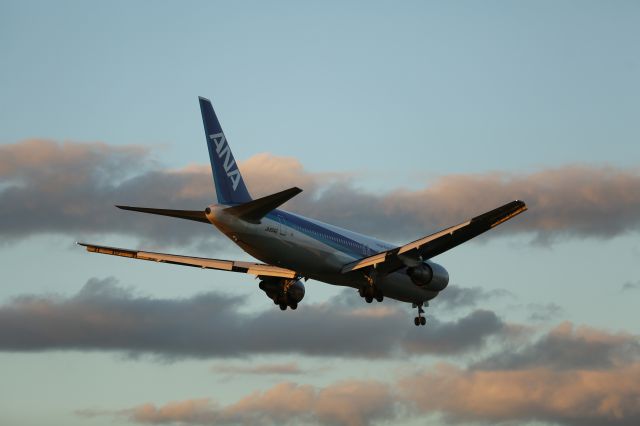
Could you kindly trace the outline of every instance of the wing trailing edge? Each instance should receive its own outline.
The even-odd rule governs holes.
[[[271,265],[258,263],[205,258],[144,251],[120,248],[77,242],[77,244],[86,248],[88,252],[111,255],[149,261],[195,267],[206,269],[222,270],[234,272],[251,274],[260,277],[296,278],[297,274],[295,271]]]
[[[402,246],[361,259],[343,266],[341,271],[343,274],[370,267],[374,267],[381,273],[390,273],[405,266],[414,266],[419,262],[430,259],[463,243],[487,231],[527,210],[527,205],[522,201],[516,200],[502,206],[475,217],[468,221],[445,229]]]

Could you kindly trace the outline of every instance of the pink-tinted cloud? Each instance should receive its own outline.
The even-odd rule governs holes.
[[[149,403],[119,411],[82,410],[77,413],[85,416],[106,415],[124,416],[137,423],[148,424],[180,423],[197,425],[212,424],[296,424],[308,422],[329,425],[367,425],[383,421],[420,419],[424,421],[431,416],[440,415],[445,424],[525,424],[533,422],[545,422],[562,425],[636,425],[640,419],[640,362],[605,370],[583,370],[555,371],[543,367],[510,371],[469,370],[445,363],[400,379],[390,384],[374,380],[366,381],[345,381],[329,385],[323,388],[286,382],[278,384],[262,392],[255,392],[229,405],[221,406],[208,399],[197,399],[172,402],[159,406]]]
[[[230,404],[221,406],[208,399],[183,400],[163,405],[145,404],[116,412],[85,410],[79,414],[124,416],[135,422],[158,424],[172,422],[190,424],[296,424],[308,422],[331,425],[366,425],[381,422],[416,421],[424,423],[433,416],[438,416],[444,424],[525,424],[536,422],[563,425],[635,425],[640,423],[640,339],[636,336],[563,323],[515,351],[526,361],[504,366],[482,361],[466,368],[445,362],[411,372],[388,382],[376,380],[347,380],[321,387],[287,382],[280,383],[264,391],[254,392]],[[585,352],[596,349],[603,344],[608,349],[598,362],[584,362],[578,357],[590,355],[575,353],[577,347]],[[568,350],[552,350],[541,363],[533,359],[551,339],[555,347]],[[627,353],[624,358],[614,354]],[[573,357],[574,363],[567,362]]]
[[[488,424],[503,423],[521,423],[539,421],[568,425],[635,424],[640,423],[640,337],[627,333],[616,333],[564,322],[529,343],[504,348],[484,360],[464,368],[445,363],[404,378],[398,382],[398,392],[421,413],[440,412],[451,423],[483,422]]]
[[[361,426],[370,424],[373,419],[393,418],[394,414],[394,400],[389,386],[376,381],[356,381],[350,380],[333,384],[323,388],[317,388],[310,385],[301,385],[289,382],[280,383],[263,392],[255,392],[227,406],[221,406],[208,399],[194,399],[172,402],[159,406],[149,403],[112,413],[101,411],[84,410],[77,413],[86,416],[109,414],[128,417],[132,421],[144,424],[154,424],[175,423],[201,425],[207,424],[226,425],[287,424],[297,424],[309,422],[332,425]]]
[[[186,172],[178,174],[154,171],[157,167],[149,157],[146,149],[139,146],[112,146],[101,143],[60,143],[43,140],[30,140],[14,144],[0,146],[0,232],[3,242],[36,234],[55,233],[65,233],[76,238],[88,233],[101,233],[112,232],[133,235],[146,239],[168,243],[189,241],[196,232],[192,224],[175,222],[172,227],[161,226],[157,218],[142,218],[129,215],[131,220],[123,220],[125,216],[112,205],[134,201],[172,205],[189,204],[191,199],[183,196],[183,188],[198,187],[194,174]]]
[[[216,408],[215,404],[208,399],[192,399],[183,401],[171,402],[159,407],[149,403],[127,410],[123,410],[122,414],[129,416],[133,420],[140,423],[154,424],[173,423],[202,424],[207,424],[214,420],[212,416]]]
[[[501,351],[474,365],[474,369],[487,370],[513,370],[527,368],[545,368],[555,370],[603,369],[623,365],[635,360],[640,360],[640,340],[637,336],[627,333],[612,333],[585,326],[576,326],[566,320],[536,340],[522,346]]]
[[[442,364],[434,369],[401,380],[399,386],[405,400],[413,403],[419,412],[427,413],[438,412],[444,414],[450,423],[481,422],[491,424],[506,422],[522,422],[543,421],[567,425],[638,424],[640,420],[640,362],[622,367],[603,370],[581,370],[557,371],[542,367],[521,370],[491,371],[462,369],[449,364]]]
[[[123,176],[144,163],[144,159],[148,153],[148,148],[134,145],[124,146],[114,146],[99,142],[84,143],[68,142],[61,143],[49,140],[33,139],[13,144],[0,145],[0,179],[31,178],[35,175],[44,176],[56,183],[61,183],[74,186],[81,183],[80,180],[93,173],[101,173],[108,174],[121,172]]]
[[[552,241],[562,237],[611,237],[627,231],[637,231],[640,227],[640,173],[636,170],[628,170],[605,167],[574,165],[520,174],[498,173],[443,176],[417,190],[400,190],[379,194],[374,194],[356,190],[353,186],[337,185],[329,186],[316,201],[300,207],[304,212],[353,227],[365,232],[383,232],[391,228],[396,235],[409,236],[440,229],[474,216],[513,199],[524,199],[530,208],[526,214],[503,226],[499,232],[532,232],[540,240]],[[344,200],[349,200],[349,206],[345,207]]]
[[[530,232],[541,242],[569,236],[607,238],[640,229],[640,174],[637,169],[621,169],[609,166],[572,165],[541,170],[529,173],[493,173],[443,176],[416,190],[400,189],[383,193],[368,192],[358,189],[354,176],[342,173],[315,173],[307,171],[297,159],[261,153],[241,162],[240,167],[252,194],[259,196],[297,185],[306,191],[287,204],[291,210],[359,231],[394,240],[407,240],[467,219],[516,198],[523,199],[530,205],[527,214],[503,225],[497,233]],[[105,232],[126,233],[156,242],[173,243],[189,243],[208,235],[215,239],[217,234],[204,231],[201,224],[118,211],[112,204],[127,204],[169,208],[202,209],[214,200],[209,165],[193,165],[178,170],[159,168],[149,157],[145,148],[138,146],[120,147],[97,143],[59,143],[38,139],[0,146],[0,235],[7,239],[42,233],[68,233],[78,237],[86,233]]]

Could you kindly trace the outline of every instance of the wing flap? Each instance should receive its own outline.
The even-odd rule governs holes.
[[[150,252],[81,243],[76,244],[86,247],[87,251],[97,253],[150,261],[196,267],[207,269],[221,270],[251,274],[257,276],[264,276],[286,278],[293,278],[297,276],[296,272],[291,270],[270,265],[257,263],[194,257],[162,253]]]
[[[355,261],[345,265],[342,269],[342,274],[369,267],[381,267],[383,273],[390,273],[404,266],[415,266],[416,263],[432,258],[461,244],[485,232],[527,210],[527,205],[522,201],[516,200],[481,215],[475,217],[468,221],[445,229],[397,248]]]

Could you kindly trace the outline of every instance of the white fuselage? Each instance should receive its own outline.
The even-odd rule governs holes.
[[[281,210],[274,210],[262,219],[258,225],[241,220],[223,211],[228,205],[209,205],[208,220],[245,251],[262,262],[296,271],[301,277],[313,279],[335,285],[360,288],[368,282],[364,273],[344,275],[341,271],[344,265],[358,259],[394,248],[394,245],[360,234]],[[386,297],[405,302],[420,304],[437,296],[437,292],[427,290],[414,284],[404,269],[376,279],[376,285]],[[432,266],[445,269],[433,262],[428,261]]]

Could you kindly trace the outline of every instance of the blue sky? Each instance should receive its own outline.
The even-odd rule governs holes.
[[[482,309],[496,313],[509,336],[490,336],[483,345],[451,356],[430,349],[410,353],[411,367],[402,356],[313,355],[303,349],[244,352],[237,358],[213,354],[166,360],[144,351],[61,344],[26,350],[4,345],[0,354],[0,421],[7,424],[34,425],[44,421],[69,424],[137,424],[145,419],[128,408],[208,397],[228,410],[215,416],[232,416],[230,406],[248,396],[289,382],[326,390],[343,381],[376,380],[400,392],[404,377],[448,361],[463,369],[506,348],[525,351],[565,321],[588,329],[581,338],[639,346],[640,246],[638,242],[640,195],[640,106],[639,3],[633,2],[328,2],[307,5],[299,2],[2,2],[0,6],[0,149],[0,214],[7,225],[0,228],[0,315],[9,315],[18,296],[37,296],[53,302],[73,299],[90,279],[98,279],[107,288],[131,288],[127,301],[188,301],[197,294],[213,291],[244,298],[236,315],[245,319],[274,309],[249,277],[88,255],[72,243],[80,239],[129,247],[159,247],[176,252],[223,258],[248,258],[238,249],[196,226],[163,219],[144,228],[140,219],[108,207],[138,193],[157,203],[206,199],[206,187],[195,196],[162,193],[162,181],[207,161],[197,96],[211,98],[236,156],[254,176],[261,176],[255,154],[268,154],[275,164],[274,175],[254,186],[256,193],[282,185],[301,186],[309,196],[291,208],[400,243],[479,212],[506,197],[524,197],[532,209],[495,232],[437,258],[449,269],[455,287],[497,292],[479,297],[467,310]],[[106,175],[72,175],[96,178],[82,188],[106,206],[95,221],[74,227],[68,218],[83,217],[48,198],[28,200],[33,188],[51,194],[46,184],[82,168],[93,160]],[[536,419],[524,412],[506,419],[465,411],[468,407],[430,406],[418,400],[419,413],[397,419],[384,412],[329,420],[321,414],[304,421],[423,424],[426,418],[446,424],[475,415],[489,423],[507,419],[521,425],[536,420],[572,424],[572,415]],[[311,316],[343,297],[340,289],[309,281],[305,300]],[[220,373],[216,365],[297,365],[299,374]],[[443,327],[471,314],[435,300],[429,315]],[[377,206],[389,206],[407,216],[385,215],[381,208],[366,215],[357,197],[339,197],[345,191]],[[48,158],[50,145],[27,145],[29,140],[45,140],[60,148],[62,158]],[[96,143],[106,144],[98,159],[79,153]],[[406,317],[406,327],[412,327],[410,307],[388,304]],[[459,175],[478,182],[466,197]],[[623,368],[637,368],[640,356],[634,351]],[[290,322],[305,324],[303,305]],[[34,188],[27,185],[40,171],[51,179],[35,180]],[[344,215],[332,207],[334,199],[344,204]],[[623,410],[631,424],[640,414]],[[279,422],[261,410],[262,421]],[[637,388],[619,390],[637,398]],[[364,304],[343,307],[348,311],[368,307]],[[377,339],[374,324],[364,332]],[[57,186],[55,194],[74,197]],[[308,336],[323,332],[311,326]],[[407,210],[392,204],[407,201]]]

